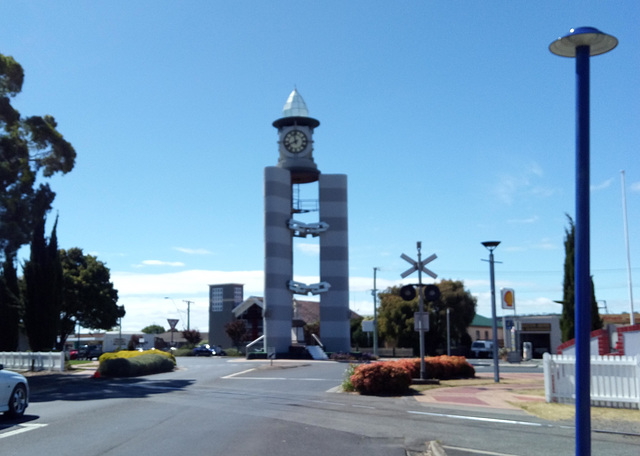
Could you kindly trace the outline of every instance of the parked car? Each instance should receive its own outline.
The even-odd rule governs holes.
[[[77,359],[85,359],[89,360],[100,357],[102,354],[102,347],[99,345],[82,345],[78,351]]]
[[[29,398],[29,390],[28,383],[25,377],[18,373],[6,370],[0,363],[0,411],[11,417],[19,417],[23,415],[28,406]]]
[[[215,352],[208,344],[203,344],[198,346],[193,349],[193,355],[196,356],[212,356],[216,353]]]
[[[474,358],[480,358],[485,357],[487,358],[492,357],[493,351],[493,342],[485,340],[480,340],[473,342],[471,348],[471,352]]]

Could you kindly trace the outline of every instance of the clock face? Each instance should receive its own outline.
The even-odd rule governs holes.
[[[286,150],[292,153],[299,153],[306,149],[308,143],[308,139],[306,135],[302,131],[298,130],[291,130],[284,136],[283,140],[283,144]]]

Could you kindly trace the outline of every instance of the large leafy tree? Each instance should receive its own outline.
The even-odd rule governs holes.
[[[431,317],[429,332],[425,334],[426,351],[433,355],[436,351],[446,353],[447,321],[447,309],[449,309],[449,328],[452,344],[462,346],[470,346],[470,340],[467,330],[475,317],[477,300],[469,291],[464,289],[464,282],[443,279],[437,284],[441,293],[440,298],[436,301],[428,304]]]
[[[562,340],[565,341],[575,338],[575,225],[573,219],[567,214],[569,225],[565,230],[565,237],[564,241],[565,251],[563,290],[563,297],[562,301],[563,309],[560,323],[562,334]],[[591,291],[591,307],[591,331],[603,328],[603,322],[599,314],[595,292],[593,277],[590,278]]]
[[[58,173],[66,173],[72,170],[76,155],[75,150],[58,131],[55,119],[50,115],[23,117],[11,104],[11,99],[21,92],[24,79],[23,67],[11,57],[0,54],[0,261],[2,278],[0,282],[0,329],[3,329],[0,344],[6,349],[16,350],[17,342],[17,331],[20,315],[18,307],[19,297],[16,261],[17,253],[20,247],[29,243],[36,226],[51,207],[55,194],[46,183],[36,182],[40,176],[46,178]]]
[[[140,331],[145,334],[161,334],[165,332],[165,331],[164,327],[156,324],[152,324],[147,326]]]
[[[446,346],[446,311],[450,308],[450,336],[453,344],[463,345],[468,342],[467,329],[475,316],[476,300],[469,291],[464,289],[464,282],[445,279],[436,284],[441,292],[438,300],[424,303],[425,312],[429,312],[430,322],[429,332],[425,332],[425,349],[428,354],[434,354],[445,351]],[[419,308],[419,302],[418,297],[411,301],[404,301],[400,296],[400,287],[392,287],[379,295],[380,299],[379,322],[380,334],[385,340],[386,344],[391,346],[412,348],[419,351],[419,336],[414,327],[414,314]]]
[[[59,332],[61,345],[73,331],[77,322],[85,328],[100,329],[109,329],[117,325],[118,319],[124,315],[123,308],[117,305],[118,297],[117,291],[110,280],[110,271],[105,264],[92,255],[85,255],[81,248],[72,248],[67,250],[60,250],[60,256],[63,274],[63,296],[60,314],[60,327]]]
[[[44,215],[35,228],[31,248],[30,260],[25,262],[23,269],[24,275],[24,323],[31,350],[36,351],[47,351],[53,349],[56,343],[58,316],[60,311],[62,296],[62,269],[58,252],[57,237],[57,219],[48,243],[44,235],[46,219]]]

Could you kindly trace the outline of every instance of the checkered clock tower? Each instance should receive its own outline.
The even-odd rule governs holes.
[[[264,311],[264,351],[275,350],[276,357],[286,357],[292,344],[293,296],[297,294],[320,296],[320,338],[327,352],[348,352],[350,348],[350,328],[348,256],[347,176],[343,174],[322,174],[318,169],[313,157],[313,132],[321,123],[310,117],[305,103],[298,91],[294,89],[284,106],[282,117],[272,123],[278,131],[279,158],[277,166],[266,167],[264,172],[265,268]],[[320,283],[308,284],[294,281],[293,242],[294,237],[305,238],[309,236],[319,237],[320,251]],[[311,223],[304,223],[294,217],[300,212],[294,203],[294,187],[318,182],[319,221]]]

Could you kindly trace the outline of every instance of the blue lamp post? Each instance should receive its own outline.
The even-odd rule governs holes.
[[[500,243],[500,241],[486,241],[481,244],[490,251],[490,259],[488,260],[490,264],[490,277],[491,297],[492,319],[492,330],[493,334],[492,338],[493,344],[493,350],[492,352],[494,368],[494,382],[499,384],[499,371],[498,348],[498,337],[495,292],[494,257],[493,252]]]
[[[550,43],[549,50],[560,57],[576,57],[576,87],[577,93],[576,118],[576,216],[575,257],[575,325],[576,371],[576,456],[591,455],[590,386],[590,339],[591,317],[590,304],[591,296],[590,273],[590,206],[589,193],[590,189],[589,168],[590,144],[589,92],[590,82],[590,57],[608,52],[617,46],[618,41],[615,37],[606,34],[593,27],[582,27],[570,30],[569,34]]]

